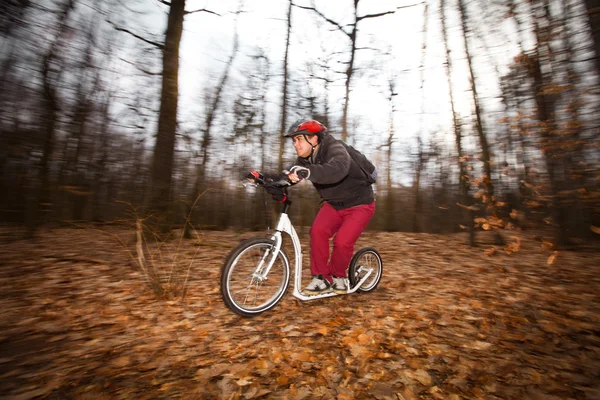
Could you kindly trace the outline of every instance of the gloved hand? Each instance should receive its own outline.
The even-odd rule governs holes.
[[[284,202],[287,198],[287,197],[283,189],[281,188],[265,186],[265,189],[267,193],[271,194],[272,198],[276,201],[280,202]]]

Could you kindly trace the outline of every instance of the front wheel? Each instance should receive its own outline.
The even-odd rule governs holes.
[[[224,303],[234,312],[240,315],[248,317],[257,315],[274,307],[284,296],[288,288],[290,277],[290,261],[283,248],[278,251],[270,269],[269,264],[273,257],[274,241],[266,238],[252,238],[244,241],[230,252],[222,268],[221,281],[221,292]]]
[[[369,270],[372,271],[366,281],[359,287],[357,291],[364,292],[369,292],[375,289],[379,283],[381,279],[383,271],[383,265],[381,255],[373,248],[363,248],[354,254],[349,266],[348,274],[351,287],[354,287],[362,280]]]

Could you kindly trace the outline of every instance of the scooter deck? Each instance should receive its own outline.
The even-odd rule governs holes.
[[[369,277],[373,271],[369,270],[355,286],[351,288],[349,287],[348,291],[344,294],[340,294],[336,293],[332,290],[313,295],[309,295],[305,293],[299,291],[297,287],[294,287],[293,296],[301,300],[312,300],[330,297],[355,293]]]

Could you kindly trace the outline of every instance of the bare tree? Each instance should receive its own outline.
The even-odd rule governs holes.
[[[466,210],[465,226],[469,228],[469,245],[475,246],[475,237],[472,219],[472,210],[470,205],[471,201],[468,194],[469,188],[469,183],[467,175],[467,167],[465,157],[463,150],[462,135],[462,128],[455,106],[452,79],[452,60],[449,46],[447,29],[446,24],[445,1],[440,0],[440,11],[441,25],[446,55],[446,72],[449,88],[449,92],[455,140],[456,145],[459,176],[459,185],[462,204]]]
[[[277,165],[277,171],[283,171],[283,159],[285,140],[284,136],[286,131],[287,117],[288,86],[288,80],[289,76],[288,69],[288,62],[289,52],[292,21],[291,22],[293,4],[292,0],[289,1],[287,20],[286,38],[283,65],[283,74],[281,110],[280,131],[279,149]]]
[[[169,5],[168,22],[164,40],[163,55],[162,87],[160,99],[160,107],[158,119],[158,126],[151,171],[151,184],[148,202],[147,213],[159,218],[159,227],[161,232],[165,233],[170,230],[170,219],[167,215],[171,198],[171,187],[174,152],[177,123],[178,98],[179,50],[183,27],[183,21],[185,13],[185,0],[172,0]]]
[[[412,225],[412,232],[420,232],[419,218],[421,217],[422,209],[422,194],[420,188],[422,171],[427,160],[427,155],[424,153],[422,140],[421,136],[417,137],[418,148],[417,159],[415,165],[415,176],[413,184],[414,192],[414,211]],[[423,120],[425,112],[425,66],[427,51],[428,16],[428,4],[425,4],[423,18],[423,33],[421,57],[420,72],[421,90],[422,98],[420,124],[421,134],[423,133],[424,127]]]
[[[517,163],[516,167],[518,171],[517,175],[519,182],[519,202],[518,207],[524,215],[524,220],[526,220],[529,213],[529,209],[522,206],[523,199],[527,197],[527,188],[526,184],[531,166],[526,149],[525,139],[522,133],[525,132],[525,128],[522,115],[522,110],[524,110],[524,90],[520,89],[523,83],[518,81],[523,79],[520,75],[518,69],[513,66],[512,71],[501,79],[501,86],[503,91],[507,91],[508,95],[504,97],[510,102],[514,103],[515,119],[516,133],[510,136],[517,142],[517,146],[515,154]],[[524,46],[524,42],[523,35],[524,25],[521,20],[521,16],[517,11],[517,5],[514,0],[509,0],[507,4],[508,8],[508,15],[513,19],[516,25],[516,33],[518,48],[523,59],[526,53]]]
[[[598,75],[600,78],[600,0],[585,0],[586,7],[588,12],[589,22],[592,34],[592,38],[594,43],[595,55],[596,66]]]
[[[302,6],[295,4],[297,7],[315,12],[323,19],[345,35],[350,40],[349,59],[345,64],[347,65],[344,72],[345,78],[345,92],[341,125],[341,139],[345,142],[348,138],[348,112],[350,101],[350,96],[352,80],[355,70],[356,51],[361,49],[357,47],[358,25],[363,20],[394,14],[396,10],[358,16],[358,5],[361,0],[353,0],[353,22],[343,25],[336,21],[327,17],[313,6],[312,7]],[[398,9],[407,7],[398,7]]]
[[[21,23],[23,18],[29,7],[31,7],[31,0],[6,0],[0,3],[0,34],[6,37],[10,37],[15,27]]]
[[[214,90],[212,96],[212,100],[208,106],[202,134],[201,149],[200,148],[201,159],[196,172],[195,184],[189,200],[190,207],[188,217],[193,221],[193,217],[195,213],[195,209],[194,205],[207,187],[203,185],[205,183],[206,167],[209,157],[209,148],[212,137],[212,127],[220,104],[223,91],[228,81],[233,63],[238,51],[239,46],[237,28],[237,16],[234,31],[234,36],[232,50],[220,80]],[[187,239],[191,237],[191,224],[185,224],[184,235]],[[237,15],[242,12],[243,2],[240,3]],[[206,215],[205,211],[202,215]]]
[[[547,25],[549,15],[548,4],[546,0],[535,0],[532,5],[532,13],[536,42],[536,46],[532,56],[528,58],[529,63],[528,70],[534,83],[535,97],[538,118],[540,123],[538,131],[541,139],[541,143],[548,176],[548,185],[551,198],[551,208],[553,224],[557,227],[555,239],[558,245],[566,245],[567,238],[565,212],[560,202],[559,193],[561,189],[561,182],[557,174],[559,159],[557,152],[561,150],[555,144],[554,132],[556,128],[556,122],[553,115],[557,98],[553,93],[548,93],[545,89],[552,85],[552,73],[544,71],[542,64],[551,62],[549,58],[553,53],[550,47],[551,34],[550,29]],[[541,23],[547,26],[542,28]]]
[[[158,120],[158,125],[152,163],[150,171],[151,180],[146,201],[146,215],[154,217],[154,224],[158,227],[160,232],[165,233],[170,230],[172,217],[169,212],[172,193],[172,180],[177,124],[178,101],[179,53],[185,15],[202,12],[217,14],[204,8],[191,11],[185,11],[186,0],[157,0],[161,3],[169,7],[167,26],[163,44],[145,38],[125,28],[114,26],[117,30],[125,32],[146,43],[158,48],[162,51],[162,71],[161,75],[162,83]]]
[[[582,84],[581,74],[577,70],[572,62],[566,61],[566,77],[568,90],[565,92],[568,96],[566,108],[567,120],[563,122],[562,130],[566,133],[562,139],[561,148],[571,150],[566,152],[563,165],[567,189],[572,193],[586,187],[586,179],[591,176],[590,172],[585,161],[585,139],[583,135],[584,119],[582,113],[584,106],[584,94],[586,86]],[[563,2],[564,11],[559,20],[564,30],[563,41],[566,53],[569,60],[575,57],[576,49],[575,33],[569,21],[575,14],[570,2]],[[577,212],[565,219],[579,231],[591,233],[586,224],[593,219],[590,210],[585,207],[581,198],[579,196],[567,200],[570,204],[565,205],[570,209],[576,208]],[[598,17],[596,30],[600,29],[600,17]],[[597,72],[600,78],[600,68]],[[600,1],[596,5],[600,7]],[[600,16],[600,8],[597,12]],[[596,61],[600,61],[597,56]],[[600,62],[595,65],[600,66]]]
[[[387,142],[385,144],[387,152],[386,157],[386,177],[385,210],[391,215],[393,215],[394,203],[393,187],[391,173],[392,169],[393,151],[392,151],[395,138],[395,125],[394,121],[395,113],[395,98],[398,94],[396,88],[396,78],[393,74],[388,80],[388,102],[390,105],[390,110]],[[387,218],[385,221],[385,228],[389,231],[393,231],[395,226],[395,218]]]
[[[58,19],[58,31],[42,61],[43,110],[44,136],[44,142],[42,156],[40,162],[39,175],[39,183],[36,187],[36,191],[33,196],[27,223],[28,233],[31,237],[34,235],[39,222],[40,205],[49,203],[49,166],[54,146],[56,125],[60,108],[58,94],[58,81],[62,71],[62,67],[57,60],[61,42],[65,33],[68,29],[67,22],[70,14],[75,7],[75,0],[69,0],[63,4]]]
[[[420,186],[421,186],[421,180],[424,167],[428,160],[428,155],[424,148],[424,146],[421,137],[417,137],[417,152],[414,171],[415,172],[413,184],[414,207],[414,211],[412,223],[412,231],[417,233],[421,232],[420,218],[422,217],[423,209],[423,198]]]
[[[487,137],[484,127],[482,114],[480,100],[477,90],[477,81],[473,64],[473,58],[469,43],[468,37],[470,30],[468,23],[468,15],[464,0],[458,0],[464,44],[468,67],[475,114],[475,122],[476,130],[482,154],[481,157],[483,164],[484,175],[482,179],[483,186],[486,192],[482,197],[483,202],[487,212],[490,216],[495,214],[494,197],[494,188],[492,180],[492,175],[490,153]]]
[[[90,185],[85,175],[88,164],[81,162],[82,154],[85,150],[85,142],[88,135],[88,128],[94,107],[96,94],[99,90],[101,82],[99,69],[93,63],[94,44],[97,39],[95,30],[96,24],[92,17],[85,25],[87,30],[85,47],[77,64],[77,82],[75,86],[75,102],[68,137],[65,141],[62,157],[63,161],[59,174],[57,183],[59,188],[64,188],[64,196],[61,202],[63,207],[62,214],[65,218],[79,220],[83,219],[83,213],[89,192],[86,188]]]
[[[492,47],[489,42],[489,38],[502,38],[504,42],[510,42],[510,40],[502,30],[497,29],[496,24],[488,22],[484,25],[480,24],[471,24],[470,27],[475,37],[483,47],[485,54],[497,77],[501,77],[500,67],[493,56]],[[508,104],[509,100],[506,95],[507,93],[501,90],[499,96],[502,109],[499,113],[502,129],[497,134],[495,143],[503,143],[499,146],[503,151],[503,161],[498,156],[495,164],[507,164],[509,158],[515,152],[513,139],[510,133],[508,120],[509,108]],[[506,4],[500,4],[500,8],[496,8],[487,3],[483,4],[475,1],[474,5],[479,7],[471,12],[475,15],[483,16],[484,21],[488,21],[488,14],[501,15],[504,17],[509,9]],[[507,174],[497,172],[496,190],[500,186],[500,190],[509,188],[510,182]],[[503,203],[489,198],[490,205],[502,204]],[[506,182],[503,181],[506,177]]]

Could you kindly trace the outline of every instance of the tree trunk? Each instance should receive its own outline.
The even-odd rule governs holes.
[[[284,54],[283,69],[282,99],[281,108],[280,135],[278,159],[277,168],[277,172],[281,172],[283,169],[283,156],[285,148],[285,138],[287,118],[287,102],[288,80],[288,61],[291,30],[291,22],[293,1],[289,0],[287,19],[287,26],[285,50]]]
[[[419,223],[419,219],[422,213],[422,205],[423,207],[422,194],[420,189],[421,181],[421,176],[424,165],[426,158],[426,156],[423,150],[423,145],[422,141],[420,137],[418,137],[418,151],[417,160],[415,166],[415,177],[413,185],[414,195],[414,211],[412,225],[412,231],[416,233],[422,232]]]
[[[526,186],[521,182],[525,182],[529,179],[530,163],[527,154],[525,140],[521,133],[526,131],[521,114],[521,110],[523,110],[523,96],[518,93],[518,83],[510,83],[505,87],[513,91],[510,97],[514,101],[518,119],[517,123],[518,133],[515,137],[519,148],[515,151],[517,166],[519,168],[518,179],[519,193],[518,208],[524,215],[523,220],[520,222],[523,227],[525,220],[526,222],[530,215],[529,207],[524,206],[524,201],[528,195]],[[522,23],[519,15],[516,11],[516,5],[514,0],[510,0],[509,5],[514,21],[517,27],[517,40],[521,56],[525,54]]]
[[[462,147],[462,134],[461,125],[455,109],[452,81],[452,61],[449,48],[445,16],[445,0],[440,0],[440,10],[443,39],[446,53],[446,71],[449,88],[449,93],[453,122],[453,126],[457,151],[457,155],[459,171],[459,185],[460,197],[463,205],[466,210],[464,218],[464,223],[469,232],[469,245],[475,246],[475,233],[473,223],[473,213],[470,208],[471,200],[468,194],[469,188],[469,184],[467,174],[467,169]]]
[[[548,46],[549,37],[544,37],[539,26],[539,20],[543,17],[536,12],[539,9],[545,9],[544,5],[537,1],[533,6],[533,10],[534,31],[536,39],[536,43],[535,54],[529,58],[529,71],[534,82],[534,94],[539,122],[539,127],[538,131],[541,139],[541,149],[543,153],[548,175],[549,191],[552,199],[551,210],[553,221],[556,228],[555,235],[555,240],[558,245],[564,245],[567,239],[565,223],[565,211],[563,209],[558,196],[560,190],[560,183],[556,175],[557,169],[557,158],[555,158],[555,151],[558,151],[558,146],[555,146],[554,139],[555,122],[552,116],[555,104],[555,99],[553,94],[545,94],[544,89],[549,83],[547,78],[542,71],[541,61],[542,55],[541,47]],[[551,54],[550,49],[544,53]]]
[[[107,185],[103,184],[102,179],[105,175],[107,167],[108,155],[110,143],[109,140],[109,123],[110,117],[109,112],[112,98],[112,94],[107,93],[105,102],[102,104],[101,109],[102,122],[99,131],[100,136],[99,140],[100,144],[97,150],[101,153],[100,158],[97,162],[90,160],[91,164],[95,170],[92,190],[93,193],[91,209],[91,217],[92,221],[106,221],[106,214],[105,212],[107,205],[103,200],[101,195],[106,189]]]
[[[589,22],[593,39],[595,52],[595,60],[599,79],[600,77],[600,0],[587,0],[585,1],[588,14]]]
[[[469,69],[469,73],[475,111],[476,123],[476,129],[482,153],[482,161],[484,164],[484,175],[482,181],[486,193],[482,200],[487,216],[495,216],[495,208],[494,189],[492,179],[491,164],[489,146],[486,133],[484,129],[480,103],[477,88],[476,78],[473,66],[473,61],[469,45],[468,37],[469,29],[467,21],[468,17],[465,5],[464,0],[458,1],[461,18],[461,23],[465,50]]]
[[[53,72],[52,64],[54,63],[58,52],[58,46],[61,38],[67,30],[66,22],[70,13],[75,8],[75,0],[69,0],[65,5],[59,17],[59,30],[57,35],[48,52],[44,57],[42,66],[43,108],[44,140],[43,150],[41,159],[37,185],[34,185],[34,192],[30,200],[31,204],[27,213],[27,228],[28,236],[32,237],[37,229],[40,222],[40,214],[42,205],[47,208],[51,201],[49,184],[50,180],[50,163],[54,146],[56,123],[58,118],[59,106],[57,88],[58,73]]]
[[[0,34],[5,38],[11,38],[14,29],[23,23],[25,16],[32,4],[32,0],[17,0],[7,1],[5,0],[0,7]]]
[[[549,180],[549,191],[552,199],[551,210],[553,218],[553,222],[556,226],[556,234],[555,239],[558,245],[564,245],[566,242],[566,233],[564,221],[564,211],[560,203],[558,195],[559,190],[559,183],[556,177],[556,161],[555,163],[552,141],[552,131],[554,128],[554,122],[551,115],[553,107],[553,101],[543,94],[544,79],[539,61],[532,58],[532,73],[535,84],[535,97],[540,124],[539,131],[542,143],[541,144]]]
[[[171,0],[163,52],[162,88],[160,102],[157,136],[151,170],[151,184],[146,214],[154,218],[151,224],[158,232],[163,233],[170,231],[172,220],[169,210],[171,198],[171,187],[174,158],[174,150],[177,124],[178,94],[179,50],[183,27],[183,22],[185,10],[185,0]]]
[[[93,71],[92,60],[92,48],[94,40],[94,28],[90,27],[87,46],[82,62],[83,65],[76,91],[76,101],[70,137],[65,148],[63,169],[66,176],[59,183],[59,187],[64,184],[76,190],[68,190],[62,205],[64,210],[62,214],[66,219],[82,220],[84,217],[83,213],[89,192],[89,184],[85,177],[81,162],[89,116],[92,112],[94,103],[92,97],[98,90],[100,79],[98,70]]]
[[[191,195],[189,199],[188,217],[188,223],[185,224],[184,233],[184,238],[191,238],[192,225],[195,220],[194,217],[197,203],[200,198],[208,189],[206,182],[206,168],[209,156],[209,147],[212,137],[211,129],[220,104],[221,96],[229,77],[230,71],[237,53],[238,47],[238,36],[236,27],[234,37],[234,41],[232,51],[224,72],[219,83],[215,89],[213,100],[208,109],[204,129],[201,147],[202,158],[197,170],[195,184]],[[203,221],[206,214],[213,211],[205,207],[201,207]]]
[[[394,208],[395,200],[393,196],[393,189],[391,173],[392,169],[392,149],[395,133],[395,126],[394,121],[395,109],[394,98],[397,94],[395,91],[395,79],[393,78],[388,81],[389,92],[390,112],[389,134],[387,144],[387,154],[386,159],[387,163],[386,174],[386,187],[385,208],[383,211],[388,215],[393,217],[389,218],[386,218],[384,224],[386,231],[394,231],[396,228],[397,221],[394,217]]]
[[[567,79],[570,88],[569,93],[570,100],[568,109],[570,118],[567,127],[568,135],[563,138],[566,146],[572,150],[566,154],[564,166],[568,190],[577,190],[585,187],[586,178],[591,178],[587,168],[583,167],[581,163],[585,164],[585,156],[584,139],[582,135],[582,127],[584,118],[581,113],[583,94],[581,90],[581,77],[570,61],[567,65]],[[575,207],[571,207],[573,217],[566,218],[578,233],[582,233],[586,236],[593,235],[588,224],[592,219],[590,211],[581,200],[581,198],[572,200]],[[564,10],[563,17],[561,24],[564,30],[564,41],[567,54],[574,55],[576,44],[573,40],[575,34],[568,23],[569,18],[573,17],[574,13],[569,2],[563,2]],[[600,0],[597,3],[599,16],[600,14]],[[596,28],[600,30],[600,19]],[[563,207],[569,207],[568,203]]]
[[[310,7],[295,5],[300,8],[312,10],[316,12],[319,16],[323,18],[329,23],[333,25],[349,38],[351,43],[350,50],[350,58],[347,64],[345,73],[346,77],[345,84],[345,94],[341,124],[341,139],[346,142],[348,138],[348,116],[350,100],[351,84],[354,71],[354,66],[357,48],[358,23],[365,19],[381,17],[382,16],[394,14],[396,10],[392,11],[386,11],[378,13],[358,16],[358,4],[360,0],[353,0],[354,6],[353,12],[354,16],[354,22],[344,26],[350,26],[351,28],[350,32],[347,32],[342,25],[326,17],[314,7]],[[399,8],[413,7],[412,6],[398,7]]]
[[[345,73],[346,77],[345,84],[345,94],[342,117],[342,127],[341,140],[345,142],[348,137],[348,112],[350,101],[351,82],[354,70],[354,64],[356,52],[357,30],[358,19],[357,12],[359,0],[354,0],[354,23],[352,26],[352,30],[348,35],[351,43],[350,50],[350,58]]]
[[[425,160],[425,155],[423,152],[423,145],[421,137],[417,137],[418,151],[415,173],[415,178],[413,186],[414,190],[414,211],[412,225],[412,231],[416,233],[421,231],[419,220],[422,212],[422,194],[420,189],[421,183],[421,175]],[[421,72],[421,89],[422,99],[420,125],[421,134],[424,130],[423,120],[425,113],[425,97],[424,92],[425,82],[425,65],[427,50],[427,38],[428,16],[428,4],[425,4],[424,10],[424,14],[422,47],[421,62],[420,66]]]

